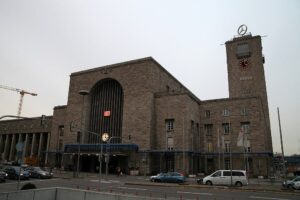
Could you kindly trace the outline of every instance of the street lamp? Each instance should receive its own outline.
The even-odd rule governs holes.
[[[108,171],[108,165],[110,153],[107,149],[106,147],[106,161],[105,159],[106,163],[106,179],[107,181]],[[106,137],[108,140],[107,139],[107,144],[109,147],[110,149],[110,143],[111,139],[113,139],[117,138],[122,139],[122,138],[117,136],[113,136],[109,138],[109,136],[107,133]]]
[[[78,132],[77,134],[79,134],[78,137],[78,149],[77,164],[77,177],[79,177],[79,172],[80,156],[80,151],[81,137],[83,134],[83,121],[84,105],[85,96],[89,94],[90,93],[86,90],[80,90],[79,92],[79,96],[80,94],[83,98],[82,108],[81,117],[81,133]]]
[[[102,170],[102,163],[103,147],[103,142],[106,142],[107,141],[109,137],[108,133],[103,133],[101,137],[102,143],[102,145],[100,142],[101,148],[101,149],[99,157],[99,187],[100,185]]]

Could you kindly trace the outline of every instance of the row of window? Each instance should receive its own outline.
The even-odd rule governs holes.
[[[221,148],[223,152],[228,153],[231,151],[231,147],[230,142],[229,140],[225,140],[224,143],[225,144],[220,144],[222,147]],[[250,141],[248,140],[246,141],[245,142],[244,152],[248,153],[252,151],[251,150]],[[209,153],[213,153],[214,151],[213,147],[213,143],[211,142],[207,142],[207,152]],[[221,143],[223,142],[218,142]]]
[[[240,114],[240,115],[245,116],[249,114],[249,110],[245,107],[243,107],[242,109],[241,107]],[[222,112],[222,115],[225,116],[230,116],[230,113],[228,108],[224,108]],[[205,110],[205,113],[204,114],[206,118],[210,118],[211,116],[211,111],[209,110]]]
[[[249,134],[250,132],[250,122],[242,122],[240,123],[241,129],[244,133]],[[205,124],[204,126],[205,134],[209,136],[212,136],[213,134],[213,124]],[[222,123],[222,132],[220,132],[226,135],[230,133],[231,129],[230,123]]]

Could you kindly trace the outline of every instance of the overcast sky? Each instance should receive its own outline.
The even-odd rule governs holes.
[[[300,152],[300,106],[299,102],[300,94],[300,1],[294,0],[253,0],[249,1],[233,0],[214,1],[188,0],[138,0],[134,1],[126,0],[25,0],[0,0],[0,85],[23,89],[31,92],[38,93],[38,96],[25,95],[23,105],[22,116],[39,116],[43,114],[52,115],[54,106],[67,104],[69,81],[69,75],[73,72],[115,63],[151,56],[156,60],[199,98],[203,100],[229,97],[225,48],[223,44],[237,34],[237,28],[242,24],[246,24],[252,35],[261,35],[264,55],[266,59],[265,70],[270,112],[274,152],[281,152],[280,145],[277,112],[277,106],[280,110],[285,154],[290,155]],[[16,115],[19,101],[19,94],[13,91],[0,89],[0,115]]]

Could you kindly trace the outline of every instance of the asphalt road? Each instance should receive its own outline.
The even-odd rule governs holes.
[[[33,183],[39,188],[59,187],[76,188],[80,189],[98,191],[111,193],[128,194],[141,196],[156,197],[170,199],[183,199],[187,200],[198,199],[227,200],[248,199],[253,200],[257,199],[266,200],[292,200],[300,199],[300,193],[294,192],[289,193],[285,192],[264,192],[246,191],[234,189],[229,189],[211,186],[210,188],[191,187],[187,185],[169,184],[139,184],[138,182],[135,184],[130,184],[127,177],[117,177],[111,176],[106,180],[101,178],[100,186],[98,177],[88,177],[76,179],[71,178],[67,178],[37,179],[32,179],[21,182],[20,186],[21,186],[28,182]],[[17,181],[13,180],[7,180],[7,183],[0,183],[0,192],[16,191],[17,187]],[[143,183],[147,183],[145,179]]]

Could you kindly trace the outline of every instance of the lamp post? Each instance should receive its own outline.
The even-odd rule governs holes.
[[[101,137],[102,143],[99,145],[101,145],[101,149],[99,157],[99,186],[100,186],[102,171],[102,163],[103,147],[103,142],[106,142],[107,141],[109,137],[108,133],[103,133]]]
[[[107,152],[107,147],[106,150],[106,161],[105,159],[106,163],[106,179],[107,181],[108,171],[108,167],[109,157],[110,155],[108,151]],[[122,138],[117,136],[113,136],[108,139],[109,136],[108,135],[107,133],[107,138],[108,140],[107,143],[110,148],[110,143],[111,139],[113,139],[117,138],[122,139]]]
[[[79,172],[80,156],[80,150],[81,138],[83,134],[83,121],[84,105],[85,96],[89,94],[90,93],[86,90],[80,90],[79,92],[79,96],[80,94],[83,98],[81,117],[81,132],[76,133],[80,135],[77,136],[79,137],[78,140],[78,149],[77,164],[77,177],[79,177]]]

